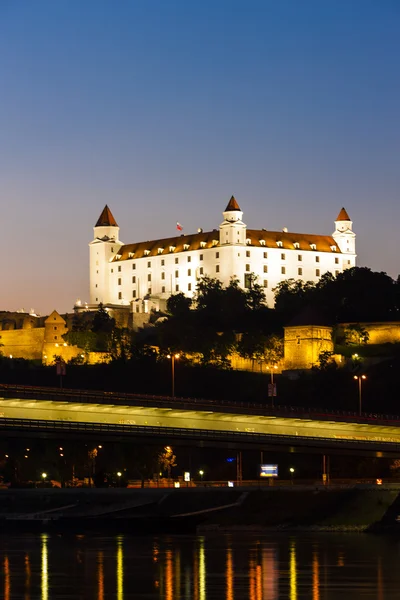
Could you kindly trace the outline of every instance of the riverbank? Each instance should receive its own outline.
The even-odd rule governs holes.
[[[133,489],[61,489],[3,490],[0,494],[0,526],[2,531],[27,530],[89,530],[123,532],[168,532],[175,533],[233,531],[387,531],[400,532],[400,525],[397,520],[400,513],[399,489],[356,485],[352,487],[338,488],[319,486],[258,489],[237,488],[214,489],[210,488],[169,490]]]

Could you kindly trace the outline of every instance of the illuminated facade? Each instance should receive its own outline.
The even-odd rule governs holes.
[[[180,292],[191,298],[195,292],[197,281],[204,276],[220,279],[227,286],[232,278],[237,278],[242,288],[251,286],[251,273],[256,275],[258,283],[264,287],[268,303],[273,306],[273,290],[278,283],[289,278],[315,282],[328,271],[336,275],[348,268],[355,266],[355,235],[352,230],[352,221],[343,207],[335,222],[335,230],[332,235],[301,234],[288,232],[286,228],[282,231],[269,231],[265,229],[248,229],[243,220],[243,213],[233,196],[223,213],[223,220],[218,229],[207,232],[200,231],[194,234],[181,234],[174,237],[124,245],[119,238],[119,227],[110,210],[106,205],[94,228],[94,238],[90,245],[90,305],[104,304],[118,306],[130,306],[133,313],[147,312],[152,307],[159,309],[171,295]]]

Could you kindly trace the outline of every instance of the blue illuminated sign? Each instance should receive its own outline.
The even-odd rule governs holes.
[[[264,464],[260,465],[260,477],[278,477],[278,465],[276,464]]]

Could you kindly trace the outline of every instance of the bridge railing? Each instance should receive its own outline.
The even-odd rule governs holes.
[[[394,421],[397,426],[400,420],[400,415],[372,413],[364,413],[360,415],[356,412],[318,407],[286,406],[282,405],[273,407],[263,404],[254,402],[197,398],[162,396],[150,394],[135,394],[131,393],[73,389],[69,388],[63,389],[51,387],[24,386],[12,384],[0,384],[0,395],[7,397],[17,397],[21,399],[32,399],[65,402],[71,401],[81,403],[116,404],[142,404],[161,407],[182,406],[186,409],[195,408],[200,409],[204,408],[218,410],[240,409],[250,413],[275,416],[321,419],[337,418],[341,420],[389,423]]]

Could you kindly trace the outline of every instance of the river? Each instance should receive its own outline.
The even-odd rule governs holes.
[[[289,534],[250,535],[246,534],[190,536],[77,535],[35,534],[0,534],[0,597],[6,600],[58,600],[79,599],[86,600],[127,599],[198,600],[325,600],[392,599],[400,597],[400,542],[397,538],[362,534]]]

